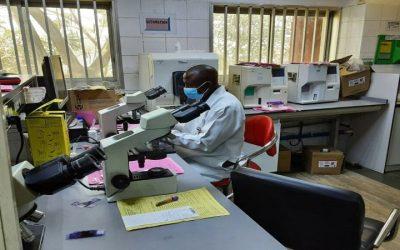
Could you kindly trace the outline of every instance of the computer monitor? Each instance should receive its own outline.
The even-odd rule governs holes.
[[[54,55],[52,56],[45,56],[42,64],[42,68],[44,77],[44,86],[46,89],[46,101],[50,101],[54,99],[60,99],[63,101],[57,105],[61,110],[68,100],[68,93],[67,89],[63,70],[61,61],[61,57],[58,55]]]

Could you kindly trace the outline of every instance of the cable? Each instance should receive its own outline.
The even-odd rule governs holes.
[[[87,142],[93,144],[100,144],[100,142],[96,139],[90,136],[86,136],[80,135],[73,141],[73,143],[80,142],[80,139],[90,139],[94,141],[95,142],[92,142],[88,140]]]
[[[20,147],[18,153],[16,157],[16,163],[19,163],[19,159],[23,149],[24,145],[24,138],[22,130],[20,131],[18,131],[20,136]]]
[[[84,187],[89,190],[94,191],[105,191],[105,188],[103,187],[90,187],[84,184],[81,180],[77,180],[78,182],[79,183]]]

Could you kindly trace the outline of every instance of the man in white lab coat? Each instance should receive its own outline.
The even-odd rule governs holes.
[[[186,71],[183,78],[185,84],[184,93],[189,99],[206,101],[210,109],[197,118],[185,124],[177,124],[171,132],[175,137],[172,141],[176,146],[177,153],[195,168],[202,175],[210,181],[217,181],[229,177],[229,172],[225,170],[223,166],[230,165],[238,159],[240,155],[244,140],[244,127],[245,117],[243,107],[237,98],[226,91],[224,87],[218,84],[218,74],[217,70],[210,66],[204,65],[199,65],[193,67]]]

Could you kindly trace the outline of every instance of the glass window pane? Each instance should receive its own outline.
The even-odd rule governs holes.
[[[269,47],[268,47],[270,32],[270,15],[264,15],[263,20],[263,30],[262,49],[262,53],[261,62],[266,63],[267,63],[268,59]]]
[[[283,31],[283,16],[280,15],[278,16],[279,15],[275,16],[275,26],[273,50],[273,54],[272,63],[279,64],[280,64],[282,43],[281,40],[282,35]]]
[[[227,29],[227,67],[226,71],[228,75],[229,71],[229,65],[233,65],[236,64],[236,40],[237,36],[236,27],[237,17],[236,19],[236,14],[228,14],[227,19],[227,24],[228,22]]]
[[[248,35],[249,25],[249,15],[247,14],[241,14],[240,17],[239,37],[239,62],[247,62],[248,60],[248,43],[249,39]]]
[[[219,65],[218,69],[219,75],[223,75],[224,61],[223,63],[224,43],[224,14],[219,13],[215,13],[213,16],[213,52],[217,54],[219,58]]]
[[[301,56],[302,44],[303,34],[304,18],[305,20],[304,16],[297,16],[297,18],[295,30],[294,52],[294,53],[292,62],[301,62]]]
[[[261,19],[259,14],[254,14],[253,16],[252,14],[251,33],[251,42],[250,57],[250,61],[253,62],[259,62],[260,44],[260,35],[261,35],[260,31],[261,23],[260,24]]]
[[[293,21],[294,17],[292,16],[286,16],[285,33],[284,47],[283,56],[283,63],[285,64],[290,63],[290,51],[291,41]]]

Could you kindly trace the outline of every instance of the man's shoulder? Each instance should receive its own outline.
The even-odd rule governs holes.
[[[228,92],[225,92],[224,94],[218,102],[220,105],[224,107],[224,109],[233,111],[238,112],[238,111],[242,112],[243,111],[244,113],[243,107],[241,103],[235,96]]]

